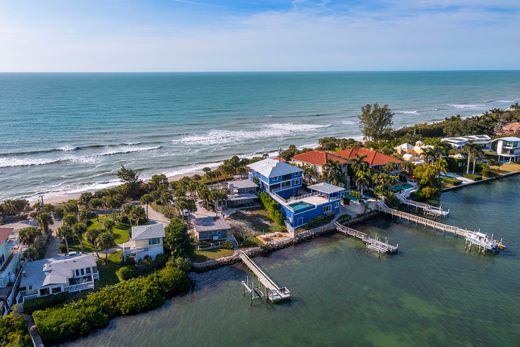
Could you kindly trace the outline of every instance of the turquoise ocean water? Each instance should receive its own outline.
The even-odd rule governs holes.
[[[33,197],[41,192],[49,196],[110,186],[118,182],[114,174],[121,164],[140,170],[144,179],[157,172],[172,175],[188,172],[214,165],[233,154],[248,156],[277,150],[291,144],[302,146],[316,144],[318,138],[328,135],[358,137],[360,133],[356,116],[362,105],[373,102],[386,103],[396,112],[395,126],[440,119],[456,114],[466,116],[480,113],[494,107],[504,108],[520,100],[520,72],[406,72],[330,73],[206,73],[180,74],[172,73],[150,74],[0,74],[0,200],[10,197]]]

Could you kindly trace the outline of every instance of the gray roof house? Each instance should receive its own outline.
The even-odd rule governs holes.
[[[163,240],[165,236],[165,226],[161,223],[157,223],[153,224],[150,224],[138,226],[133,226],[131,232],[131,239],[127,242],[123,244],[123,257],[131,256],[134,257],[138,260],[141,260],[148,256],[153,259],[164,252],[163,245]]]
[[[26,263],[23,269],[19,287],[19,292],[17,296],[17,302],[20,303],[27,299],[56,294],[64,292],[75,292],[94,288],[94,281],[100,277],[97,269],[96,258],[91,254],[84,255],[68,256],[61,256],[53,258],[48,258]]]
[[[213,217],[203,217],[194,219],[193,222],[197,239],[201,241],[208,240],[214,240],[214,241],[227,239],[227,232],[231,229],[230,225],[221,217]]]

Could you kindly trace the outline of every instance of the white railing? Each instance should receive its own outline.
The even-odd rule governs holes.
[[[93,282],[82,283],[74,285],[69,285],[71,286],[66,287],[66,291],[71,292],[75,292],[94,288],[94,282],[92,281]]]

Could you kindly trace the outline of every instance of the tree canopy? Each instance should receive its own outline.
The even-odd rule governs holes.
[[[380,107],[378,103],[372,105],[368,104],[362,107],[361,113],[358,117],[360,121],[360,127],[366,140],[378,141],[386,138],[390,131],[393,124],[393,118],[394,114],[387,105]]]

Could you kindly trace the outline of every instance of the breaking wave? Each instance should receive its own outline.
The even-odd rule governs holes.
[[[448,106],[453,108],[460,109],[477,109],[485,107],[485,105],[479,104],[448,104]]]
[[[161,148],[163,146],[131,146],[127,147],[122,147],[111,150],[109,150],[95,154],[82,156],[65,156],[54,158],[12,158],[12,156],[8,156],[0,157],[0,168],[30,166],[36,166],[53,164],[66,162],[81,163],[92,163],[96,162],[98,158],[106,156],[139,152],[153,151]]]
[[[399,110],[394,112],[397,114],[403,114],[414,115],[419,114],[419,110],[415,110],[411,111],[407,110]]]
[[[291,136],[299,133],[314,132],[322,128],[330,127],[330,124],[321,125],[311,124],[279,123],[276,123],[263,126],[255,130],[212,130],[204,134],[198,134],[188,135],[176,140],[172,140],[172,143],[176,144],[193,145],[216,145],[241,142],[248,140],[253,140],[267,138],[273,138],[287,136]]]

